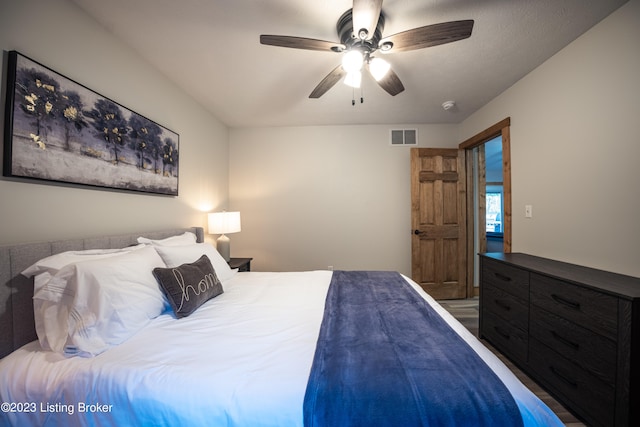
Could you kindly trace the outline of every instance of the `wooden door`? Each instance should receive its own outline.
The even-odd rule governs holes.
[[[466,263],[466,186],[464,150],[450,149],[411,148],[412,247],[412,278],[432,296],[437,299],[467,298]]]

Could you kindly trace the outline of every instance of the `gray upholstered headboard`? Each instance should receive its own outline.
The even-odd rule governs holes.
[[[37,339],[35,328],[33,310],[33,279],[28,279],[19,273],[42,258],[65,251],[76,250],[108,248],[123,248],[137,243],[137,238],[142,236],[154,239],[160,239],[190,231],[195,233],[198,242],[204,242],[204,231],[202,227],[189,228],[90,238],[25,244],[0,247],[0,359],[25,344]]]

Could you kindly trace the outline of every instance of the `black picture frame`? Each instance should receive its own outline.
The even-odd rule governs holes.
[[[179,157],[179,135],[149,119],[15,51],[9,51],[8,58],[3,167],[3,176],[45,181],[176,196],[178,195]]]

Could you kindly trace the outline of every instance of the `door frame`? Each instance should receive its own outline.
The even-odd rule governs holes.
[[[467,223],[467,297],[474,296],[474,269],[475,265],[474,242],[475,230],[474,223],[475,207],[473,201],[474,175],[472,150],[501,135],[502,146],[503,200],[504,207],[503,218],[503,252],[511,252],[512,246],[512,216],[511,171],[510,126],[510,116],[459,144],[458,148],[465,151],[466,172]]]

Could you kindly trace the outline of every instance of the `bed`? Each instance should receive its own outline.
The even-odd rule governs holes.
[[[510,372],[508,368],[412,280],[393,272],[238,272],[224,268],[215,249],[203,241],[203,229],[196,228],[22,245],[0,248],[0,294],[2,301],[0,356],[0,425],[99,425],[279,426],[372,425],[513,425],[503,415],[515,409],[516,425],[562,426],[557,417]],[[70,289],[88,301],[89,311],[101,313],[95,323],[103,332],[64,335],[62,341],[54,324]],[[151,268],[164,300],[140,295],[120,272],[131,257],[140,257],[129,264]],[[376,324],[387,332],[382,342],[368,342],[377,332],[360,333],[352,327],[359,321]],[[42,290],[64,276],[67,288],[55,288],[63,302],[54,304],[42,297]],[[184,285],[190,271],[212,271],[212,281],[201,281],[185,294]],[[37,265],[39,261],[58,258],[58,254],[82,254],[64,266]],[[86,269],[113,268],[100,285],[87,280]],[[117,306],[119,297],[108,293],[117,288],[126,296],[122,307],[105,312],[104,305]],[[440,336],[426,355],[413,346],[417,342],[427,342]],[[452,367],[451,352],[462,353],[468,350],[467,358]],[[481,381],[486,377],[497,382],[498,394],[487,395],[490,386]],[[70,313],[65,319],[67,333],[79,320]],[[408,305],[421,308],[412,318],[403,317]],[[83,288],[101,288],[103,293],[82,296]],[[193,235],[194,243],[171,244],[172,239],[180,239]],[[425,332],[430,321],[441,325],[441,332]],[[431,355],[439,354],[450,367],[441,368]],[[389,336],[407,339],[399,346],[389,342]],[[392,321],[399,312],[404,313],[394,332]],[[30,269],[40,271],[29,279],[21,273]],[[103,257],[85,262],[84,253]],[[464,384],[453,383],[448,374],[455,374]],[[379,305],[373,315],[368,301]],[[164,283],[176,279],[179,289]],[[205,294],[211,290],[218,292],[210,299]],[[397,366],[390,359],[405,361]],[[462,403],[468,394],[473,400]]]

